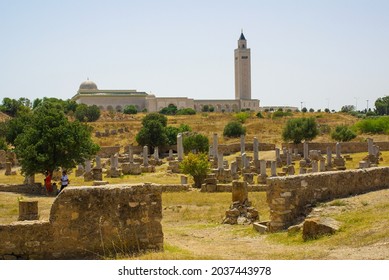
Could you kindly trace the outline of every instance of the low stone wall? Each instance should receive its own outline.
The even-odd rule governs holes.
[[[368,146],[367,142],[341,142],[341,153],[355,153],[364,152],[368,153]],[[327,150],[327,147],[331,147],[332,152],[335,153],[336,151],[336,142],[325,143],[321,143],[309,142],[308,145],[309,150],[320,150],[322,154],[325,154]],[[295,149],[296,147],[299,153],[303,153],[303,143],[296,144],[290,143],[282,143],[282,147]],[[378,146],[381,151],[389,151],[389,142],[374,142],[374,144]]]
[[[98,259],[121,253],[132,253],[147,250],[162,250],[163,246],[161,190],[159,186],[148,184],[143,185],[117,185],[93,187],[68,187],[55,199],[51,209],[49,221],[28,221],[16,222],[6,225],[0,225],[0,259]]]
[[[209,185],[203,184],[201,190],[201,192],[232,192],[232,183],[230,184],[225,184]],[[259,192],[268,190],[266,185],[247,185],[247,191],[250,192]]]
[[[274,231],[283,230],[296,223],[300,217],[305,216],[310,207],[318,202],[329,200],[381,189],[389,188],[389,167],[372,168],[353,170],[325,172],[282,177],[273,177],[267,179],[267,201],[270,208],[270,213],[271,221],[269,225],[269,230]]]
[[[30,185],[22,184],[2,185],[0,185],[0,192],[11,192],[24,194],[41,195],[45,195],[46,191],[45,187],[43,187],[41,183],[37,183]]]
[[[218,147],[218,151],[223,153],[225,155],[236,153],[241,151],[240,143],[233,143],[231,144],[219,144]],[[259,148],[258,146],[259,151],[262,151],[275,150],[275,144],[263,143],[259,143]],[[253,151],[253,143],[246,143],[245,146],[245,150],[249,151]]]

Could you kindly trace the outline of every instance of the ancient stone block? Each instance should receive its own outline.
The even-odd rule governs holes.
[[[18,220],[20,221],[29,220],[37,220],[39,219],[38,208],[38,201],[25,201],[21,200],[20,202],[19,200],[19,216]]]
[[[325,217],[312,217],[314,218],[309,218],[304,221],[303,228],[303,238],[304,240],[315,239],[320,237],[324,235],[329,235],[333,234],[337,231],[338,231],[340,227],[340,223],[337,221],[331,218]]]

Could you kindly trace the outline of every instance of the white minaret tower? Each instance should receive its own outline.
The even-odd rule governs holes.
[[[250,49],[247,48],[247,42],[244,36],[242,30],[240,37],[238,41],[238,48],[234,50],[235,58],[235,99],[246,100],[251,100],[251,62]]]

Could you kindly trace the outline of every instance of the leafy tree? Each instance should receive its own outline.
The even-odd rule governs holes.
[[[91,136],[92,128],[77,121],[73,122],[69,122],[64,113],[57,109],[55,105],[49,102],[45,102],[34,110],[28,123],[22,132],[15,138],[15,151],[20,161],[22,173],[30,175],[47,171],[51,172],[61,167],[67,169],[73,168],[78,164],[83,163],[85,159],[91,158],[98,150],[100,147],[91,140]]]
[[[304,113],[306,113],[308,111],[306,107],[303,107],[301,111]]]
[[[202,108],[202,112],[209,112],[209,105],[204,105]]]
[[[15,140],[18,135],[21,134],[30,122],[31,121],[32,113],[31,111],[23,111],[18,113],[17,117],[14,118],[6,121],[4,124],[4,132],[5,140],[10,144],[15,145]]]
[[[186,136],[184,137],[183,142],[184,151],[187,153],[191,151],[195,151],[197,153],[204,153],[208,152],[209,148],[209,139],[205,136],[204,135],[195,133],[196,134]]]
[[[137,110],[135,106],[133,105],[128,105],[124,108],[123,113],[126,114],[137,114],[138,111]]]
[[[194,181],[194,186],[198,188],[200,188],[206,176],[210,170],[210,163],[209,163],[207,155],[204,153],[197,154],[189,153],[183,160],[180,165],[180,169],[182,173],[191,175],[193,177]]]
[[[4,137],[0,137],[0,150],[8,150],[8,146],[6,141]]]
[[[214,112],[215,110],[214,106],[210,106],[209,108],[209,112]]]
[[[330,113],[330,109],[329,108],[325,108],[325,110],[323,110],[327,113]]]
[[[341,126],[336,126],[335,131],[332,132],[331,137],[333,139],[337,141],[345,142],[349,141],[353,139],[357,136],[348,126],[344,125],[339,125]]]
[[[29,99],[25,98],[20,98],[19,100],[13,99],[7,97],[3,99],[2,105],[0,105],[0,111],[1,111],[8,115],[12,117],[14,117],[23,110],[25,112],[30,111],[30,103]]]
[[[163,127],[166,127],[167,125],[167,117],[161,114],[157,113],[148,113],[142,120],[142,125],[144,126],[150,121],[155,120],[161,123]]]
[[[223,136],[230,137],[239,137],[243,134],[244,136],[246,132],[245,129],[240,122],[236,121],[231,121],[224,127]]]
[[[312,107],[311,109],[310,107],[309,112],[313,113],[315,111]]]
[[[378,115],[388,115],[389,113],[389,96],[383,96],[385,97],[378,98],[375,102],[375,110]]]
[[[355,106],[351,105],[345,105],[341,107],[341,112],[348,113],[354,111],[355,111]]]
[[[283,130],[282,136],[285,141],[291,140],[295,143],[301,143],[302,139],[308,141],[314,139],[318,134],[318,129],[316,121],[313,117],[309,118],[303,118],[289,119],[286,124]]]
[[[177,143],[177,136],[180,131],[179,128],[171,126],[167,126],[166,128],[165,126],[165,133],[168,140],[167,139],[167,144],[172,145],[176,145]]]
[[[166,133],[165,128],[161,122],[156,119],[151,119],[145,123],[139,132],[136,136],[136,141],[142,146],[148,145],[151,149],[152,150],[156,147],[160,147],[165,145],[168,143],[168,139]]]
[[[98,120],[98,119],[100,116],[100,109],[95,105],[87,106],[89,105],[83,104],[79,104],[76,109],[75,114],[75,118],[80,121],[92,122]]]

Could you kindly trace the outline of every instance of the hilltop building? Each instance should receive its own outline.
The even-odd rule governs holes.
[[[83,103],[89,105],[97,105],[101,110],[122,111],[126,105],[134,105],[140,111],[147,110],[147,112],[157,112],[171,104],[175,105],[178,109],[191,108],[197,111],[202,111],[203,107],[207,105],[214,107],[216,112],[237,112],[243,109],[247,109],[259,111],[259,99],[251,99],[251,64],[250,49],[247,48],[247,41],[242,32],[238,41],[238,48],[234,50],[235,68],[235,99],[215,100],[208,99],[198,100],[186,97],[159,97],[143,92],[139,92],[135,90],[100,90],[95,83],[89,80],[82,82],[76,95],[71,98],[78,103]]]

